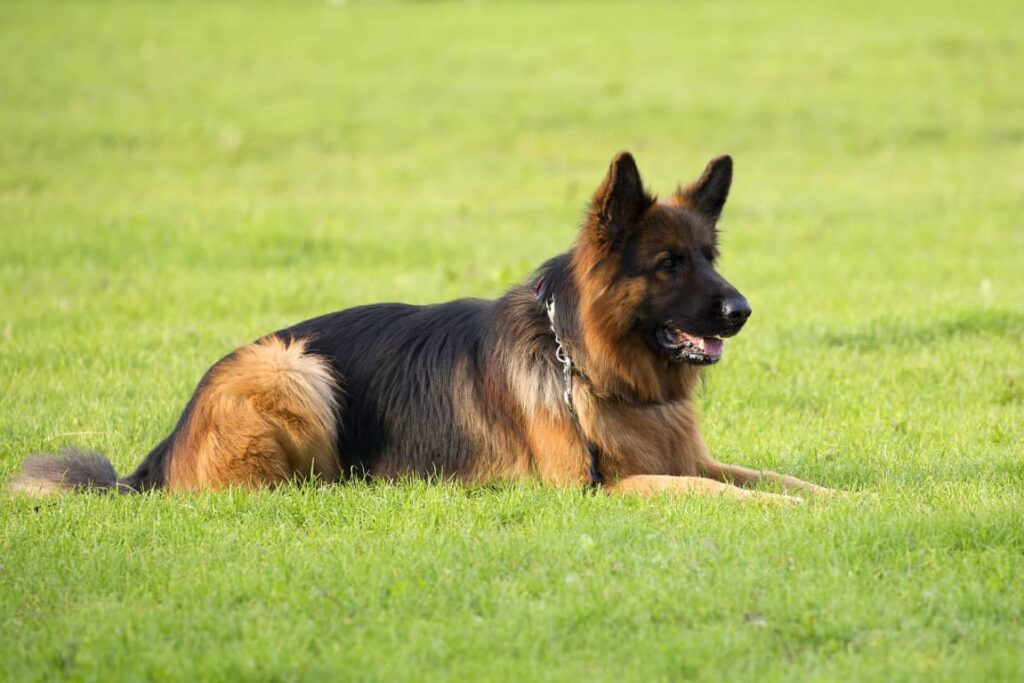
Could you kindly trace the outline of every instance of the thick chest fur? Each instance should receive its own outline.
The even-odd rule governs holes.
[[[602,451],[602,471],[606,479],[611,481],[639,474],[659,474],[681,476],[693,476],[698,474],[698,464],[708,456],[701,438],[693,405],[689,400],[643,407],[611,404],[584,396],[577,402],[581,425],[588,436]]]
[[[508,366],[507,392],[500,398],[471,390],[472,383],[465,374],[456,375],[455,394],[463,397],[454,404],[462,407],[458,423],[471,435],[470,440],[475,444],[472,480],[514,476],[533,473],[549,484],[576,485],[588,482],[589,456],[583,437],[597,445],[600,452],[600,472],[607,482],[612,482],[637,474],[697,476],[700,465],[708,456],[700,435],[693,403],[687,400],[648,406],[632,406],[596,399],[578,384],[573,394],[580,425],[574,422],[563,401],[561,378],[548,367]]]

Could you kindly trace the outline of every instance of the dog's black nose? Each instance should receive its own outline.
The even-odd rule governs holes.
[[[738,295],[725,298],[722,303],[722,315],[725,320],[732,324],[743,324],[751,314],[751,309],[745,297]]]

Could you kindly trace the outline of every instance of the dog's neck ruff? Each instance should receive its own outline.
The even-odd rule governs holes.
[[[574,364],[556,327],[556,303],[553,295],[549,295],[544,302],[545,307],[556,345],[555,357],[562,367],[564,389],[563,394],[563,399],[575,427],[589,454],[589,477],[591,487],[597,487],[603,484],[603,478],[599,470],[600,451],[597,445],[585,436],[575,406],[573,396],[573,374],[583,375]]]

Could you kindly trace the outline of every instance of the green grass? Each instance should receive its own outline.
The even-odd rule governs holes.
[[[827,11],[811,3],[519,4],[12,4],[0,10],[0,480],[29,452],[75,443],[103,450],[125,471],[168,431],[204,369],[234,346],[305,317],[364,302],[496,295],[571,242],[583,205],[616,150],[632,149],[650,186],[664,195],[721,151],[735,155],[738,175],[726,213],[723,271],[752,301],[755,316],[703,387],[705,437],[719,457],[869,494],[781,510],[712,500],[620,499],[525,485],[467,489],[417,483],[192,496],[74,497],[48,503],[0,499],[0,679],[195,679],[998,680],[1022,678],[1024,642],[1024,90],[1020,85],[1024,15],[1019,2],[1001,0],[973,10],[957,2],[866,2]]]

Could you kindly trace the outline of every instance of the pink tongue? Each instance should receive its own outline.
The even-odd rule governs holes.
[[[699,349],[706,355],[710,357],[717,357],[721,356],[723,348],[723,340],[712,337],[699,337],[679,330],[679,335],[684,339]]]
[[[704,338],[704,352],[709,356],[714,357],[721,356],[723,349],[723,341],[720,339],[708,337],[710,338]]]

